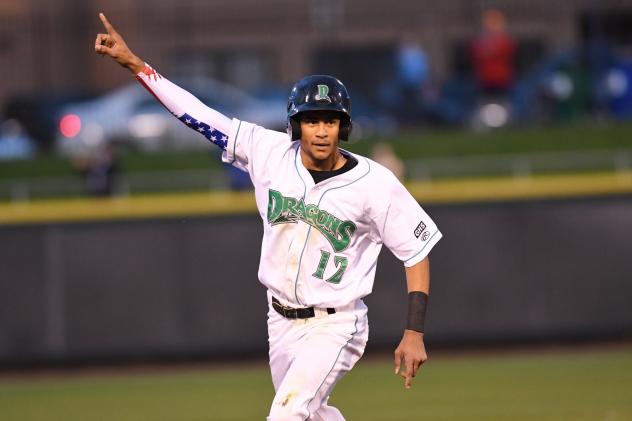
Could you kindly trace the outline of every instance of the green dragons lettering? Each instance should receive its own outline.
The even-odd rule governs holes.
[[[351,221],[343,221],[326,211],[318,208],[318,206],[311,204],[305,204],[303,199],[298,199],[291,197],[285,197],[280,192],[270,189],[269,194],[267,217],[268,222],[272,225],[302,221],[310,225],[319,231],[329,242],[335,251],[339,252],[347,248],[356,229],[356,225]]]

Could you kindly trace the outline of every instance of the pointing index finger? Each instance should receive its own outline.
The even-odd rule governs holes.
[[[404,372],[405,384],[405,388],[408,389],[411,387],[412,383],[412,377],[414,377],[415,373],[414,374],[413,361],[411,360],[406,360],[405,362],[406,366],[405,373]]]
[[[108,33],[109,34],[111,35],[116,32],[112,25],[109,22],[106,17],[103,13],[99,13],[99,17],[102,22]]]

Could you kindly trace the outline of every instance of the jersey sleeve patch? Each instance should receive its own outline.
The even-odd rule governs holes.
[[[428,231],[424,232],[421,238],[422,245],[420,249],[411,257],[404,261],[404,265],[408,267],[412,266],[422,260],[428,255],[430,251],[443,236],[441,232],[436,228],[432,234]]]
[[[424,234],[424,236],[422,239],[423,241],[427,240],[427,235],[425,235],[425,234],[429,234],[425,231],[426,229],[426,225],[422,220],[417,226],[414,231],[414,234],[416,238],[418,238]]]
[[[225,150],[227,146],[228,140],[228,136],[224,133],[201,121],[197,120],[185,112],[182,116],[178,117],[179,120],[192,129],[196,130],[203,135],[210,141],[219,147],[223,150]]]

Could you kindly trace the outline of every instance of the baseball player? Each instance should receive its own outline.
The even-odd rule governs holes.
[[[363,354],[368,337],[367,309],[362,299],[371,292],[379,253],[383,243],[404,263],[408,290],[408,321],[401,341],[394,354],[395,372],[403,377],[405,387],[410,388],[414,376],[427,357],[423,340],[425,310],[429,289],[429,252],[442,236],[436,225],[392,173],[374,161],[339,148],[339,142],[348,139],[352,127],[350,98],[344,84],[330,76],[307,76],[295,84],[288,98],[288,133],[272,131],[238,119],[231,119],[206,106],[192,95],[169,81],[132,53],[104,15],[99,15],[108,33],[97,34],[95,52],[110,57],[133,73],[139,82],[178,119],[222,149],[222,160],[248,173],[254,185],[257,206],[264,228],[258,277],[267,290],[268,304],[269,359],[275,395],[267,420],[345,420],[339,410],[327,404],[335,384],[350,370]]]

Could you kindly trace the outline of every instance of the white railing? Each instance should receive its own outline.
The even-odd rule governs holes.
[[[134,193],[147,193],[169,191],[204,190],[223,189],[228,188],[229,180],[226,170],[196,170],[164,171],[131,173],[127,174],[123,173],[117,176],[114,189],[117,195],[126,195]],[[27,201],[33,198],[74,196],[86,195],[86,189],[82,177],[78,174],[77,176],[67,176],[47,177],[25,180],[18,179],[12,180],[0,180],[0,200],[21,201]]]
[[[510,175],[516,177],[527,177],[533,174],[569,172],[602,171],[610,171],[623,172],[632,169],[632,149],[611,151],[600,150],[592,151],[550,152],[527,154],[512,154],[435,158],[406,160],[405,164],[407,177],[412,180],[428,180],[433,178],[483,176],[494,175]]]
[[[528,177],[533,174],[592,171],[608,171],[623,172],[632,169],[632,148],[627,150],[554,152],[527,154],[513,154],[415,159],[405,161],[406,175],[409,180],[428,180],[450,177],[468,177],[502,175],[509,175],[515,177]],[[169,191],[186,191],[229,188],[229,177],[226,169],[165,171],[120,174],[116,184],[116,193],[120,195]],[[17,179],[0,180],[0,200],[27,201],[33,198],[75,196],[85,195],[85,189],[81,175],[75,176],[52,177],[24,180]]]

